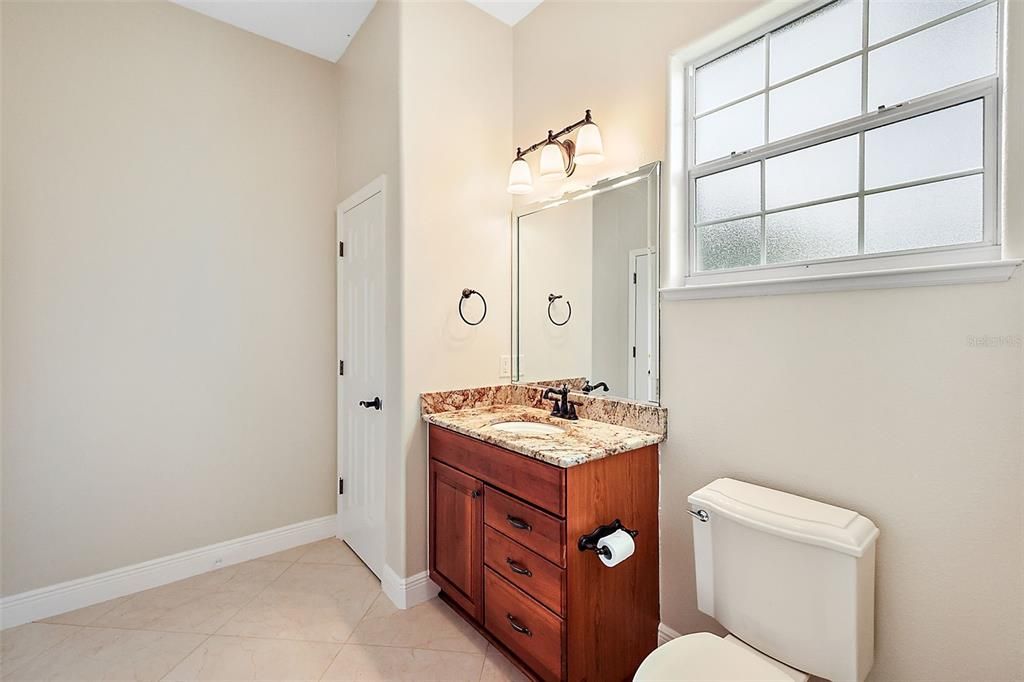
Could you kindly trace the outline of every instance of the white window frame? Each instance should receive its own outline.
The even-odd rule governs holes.
[[[694,162],[694,81],[696,69],[833,1],[813,0],[793,10],[792,5],[774,1],[698,44],[673,54],[670,67],[669,154],[669,222],[667,286],[661,290],[666,298],[702,298],[810,291],[955,283],[962,281],[1002,281],[1009,278],[1021,261],[1002,260],[1000,198],[1002,169],[1003,76],[1005,72],[1006,0],[981,0],[955,12],[869,46],[866,2],[861,48],[804,73],[709,110],[716,111],[861,55],[862,63],[862,110],[867,108],[867,54],[871,51],[988,5],[996,4],[998,15],[998,57],[996,74],[904,102],[887,104],[885,109],[869,112],[829,126],[701,164]],[[979,99],[984,101],[984,162],[982,168],[865,191],[862,159],[858,192],[764,212],[769,213],[849,198],[859,198],[859,241],[863,244],[864,196],[887,190],[920,185],[979,173],[984,173],[983,236],[982,242],[779,264],[768,264],[724,270],[696,271],[695,190],[697,178],[852,135],[863,137],[867,130]]]

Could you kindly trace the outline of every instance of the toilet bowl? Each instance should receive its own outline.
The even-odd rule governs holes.
[[[638,667],[634,680],[769,682],[806,682],[810,674],[829,680],[863,682],[873,665],[874,578],[875,546],[879,531],[872,522],[857,512],[725,477],[715,481],[690,495],[697,609],[717,620],[730,635],[724,638],[705,632],[680,636],[652,652]]]
[[[723,638],[707,632],[702,632],[679,637],[661,646],[644,660],[634,677],[635,682],[807,682],[809,676],[763,655],[732,636]]]

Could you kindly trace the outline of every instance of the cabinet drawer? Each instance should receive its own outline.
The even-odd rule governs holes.
[[[557,615],[564,616],[563,608],[565,583],[565,571],[534,552],[513,541],[488,526],[485,530],[485,548],[484,553],[486,565],[511,583],[520,588]]]
[[[484,519],[485,523],[552,562],[564,568],[564,522],[559,519],[505,494],[490,486],[486,486],[484,496]]]
[[[565,514],[563,494],[565,470],[462,435],[432,425],[429,430],[429,457],[443,462],[485,482],[497,485],[521,498],[561,516]]]
[[[532,599],[489,569],[485,569],[485,628],[503,643],[545,680],[562,680],[564,622]]]

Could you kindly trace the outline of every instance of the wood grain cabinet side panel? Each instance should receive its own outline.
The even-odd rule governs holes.
[[[655,445],[583,464],[567,470],[567,579],[568,675],[571,680],[610,681],[631,680],[643,659],[656,648],[659,620],[658,451]],[[576,545],[579,537],[617,518],[628,528],[638,530],[635,553],[624,562],[608,569],[592,551],[580,552]]]

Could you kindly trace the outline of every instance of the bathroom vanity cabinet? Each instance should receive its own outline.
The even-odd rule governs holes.
[[[441,588],[444,599],[534,677],[543,680],[585,680],[607,682],[630,679],[641,662],[656,646],[659,620],[658,497],[658,447],[653,445],[562,468],[432,425],[429,430],[430,472],[429,498],[430,577]],[[594,552],[578,549],[578,538],[615,519],[636,532],[634,554],[616,566],[606,567]]]

